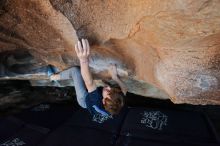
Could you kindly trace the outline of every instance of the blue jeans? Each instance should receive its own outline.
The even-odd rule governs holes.
[[[88,94],[88,92],[85,86],[85,84],[81,74],[80,68],[78,67],[73,67],[71,68],[66,70],[60,73],[61,80],[69,79],[73,79],[74,84],[76,93],[77,101],[79,105],[83,108],[87,108],[85,99]]]

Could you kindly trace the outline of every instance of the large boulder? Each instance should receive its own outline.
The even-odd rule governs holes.
[[[220,7],[220,0],[177,0],[173,1],[167,0],[111,0],[107,1],[99,0],[2,0],[0,3],[0,52],[18,50],[28,51],[38,62],[55,66],[62,70],[75,65],[79,65],[74,49],[74,45],[78,38],[88,38],[92,46],[91,52],[90,65],[93,73],[97,79],[108,79],[107,68],[110,63],[117,63],[119,74],[128,86],[130,92],[146,96],[151,96],[164,99],[169,98],[175,103],[206,104],[220,104]]]

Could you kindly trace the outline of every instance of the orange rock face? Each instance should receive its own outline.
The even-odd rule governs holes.
[[[0,4],[0,52],[16,50],[26,50],[40,62],[53,65],[63,70],[74,65],[78,65],[78,61],[73,48],[77,38],[88,38],[92,46],[90,67],[97,78],[105,79],[107,76],[106,72],[107,68],[110,63],[117,63],[119,74],[127,84],[130,92],[146,96],[151,96],[164,99],[169,98],[175,103],[206,104],[220,104],[220,0],[177,0],[173,1],[167,0],[111,0],[107,1],[97,0],[3,0]]]

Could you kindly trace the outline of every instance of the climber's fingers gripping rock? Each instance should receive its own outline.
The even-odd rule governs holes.
[[[90,53],[90,48],[89,43],[87,39],[82,39],[81,42],[79,40],[75,46],[75,50],[77,55],[81,62],[82,61],[87,61],[88,58]]]

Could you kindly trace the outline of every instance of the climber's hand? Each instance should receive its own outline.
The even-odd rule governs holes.
[[[109,69],[108,67],[108,71],[111,76],[113,80],[117,80],[118,78],[117,68],[115,64],[110,64]]]
[[[75,50],[78,57],[81,63],[82,62],[87,62],[88,60],[88,59],[90,52],[90,48],[89,43],[87,39],[82,39],[81,42],[79,40],[78,42],[75,46]]]
[[[120,86],[121,90],[125,96],[126,94],[128,90],[128,89],[121,79],[119,78],[116,65],[114,64],[110,64],[109,69],[108,67],[108,71],[114,81],[116,81],[119,86]]]

